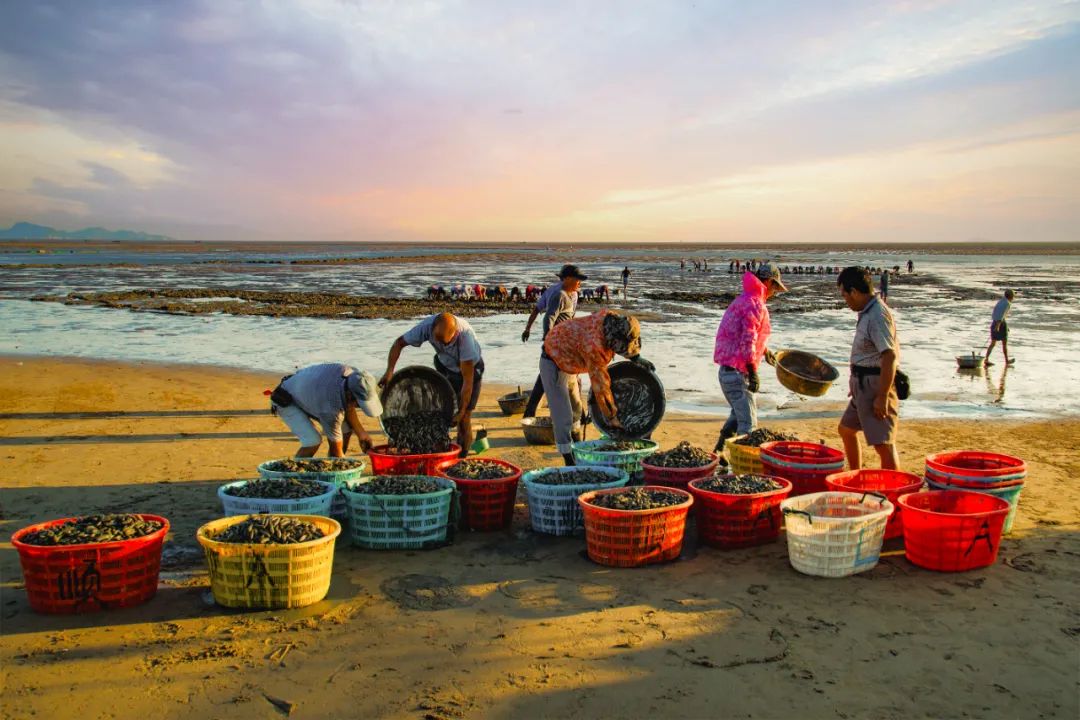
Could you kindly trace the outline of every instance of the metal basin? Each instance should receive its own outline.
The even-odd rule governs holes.
[[[550,446],[555,444],[553,425],[551,418],[547,416],[540,416],[531,418],[522,418],[521,425],[525,439],[530,445],[545,445]]]
[[[811,397],[819,397],[825,394],[833,382],[839,378],[839,372],[833,365],[813,354],[795,350],[784,350],[776,353],[776,372],[779,382],[786,388],[799,394]]]

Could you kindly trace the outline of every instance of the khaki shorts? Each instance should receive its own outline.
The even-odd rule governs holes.
[[[890,389],[887,402],[891,412],[884,420],[876,418],[873,411],[873,404],[879,388],[881,378],[877,375],[864,376],[861,380],[852,375],[849,380],[851,398],[840,422],[844,426],[863,432],[868,445],[895,445],[898,417],[899,400],[894,387]]]

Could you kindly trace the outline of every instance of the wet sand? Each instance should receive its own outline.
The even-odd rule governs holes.
[[[0,664],[3,718],[192,717],[270,718],[375,717],[383,718],[680,717],[1077,717],[1076,664],[1079,637],[1080,463],[1075,451],[1080,421],[1000,422],[920,421],[902,425],[901,465],[917,472],[927,452],[968,446],[1024,456],[1031,470],[1013,533],[1003,543],[996,565],[956,576],[919,570],[893,551],[871,572],[839,581],[805,577],[789,568],[784,541],[756,549],[725,552],[698,546],[690,534],[680,561],[631,571],[606,569],[585,559],[583,539],[533,535],[521,504],[510,532],[459,535],[453,546],[426,552],[363,552],[339,540],[330,594],[316,605],[302,610],[242,613],[205,603],[208,581],[193,531],[221,513],[215,491],[225,481],[254,476],[258,462],[292,453],[297,443],[266,410],[262,389],[271,387],[279,375],[197,367],[0,358],[0,466],[3,504],[0,522]],[[10,533],[35,521],[94,511],[157,511],[173,522],[159,595],[139,608],[78,617],[39,617],[28,609]],[[556,463],[555,449],[525,446],[514,418],[502,418],[494,399],[506,388],[486,387],[476,417],[490,429],[493,455],[530,468]],[[711,446],[718,421],[670,414],[654,437],[666,448],[683,439]],[[769,426],[835,445],[834,418],[777,422]]]

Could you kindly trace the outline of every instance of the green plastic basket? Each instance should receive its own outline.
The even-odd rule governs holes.
[[[432,493],[405,495],[377,495],[354,492],[350,489],[371,479],[365,478],[345,484],[341,491],[347,503],[351,540],[355,546],[370,549],[418,549],[438,547],[447,544],[449,530],[457,514],[452,512],[456,497],[456,484],[450,479],[427,476],[411,476],[423,478],[437,483],[442,489]],[[396,476],[404,479],[410,476]]]
[[[589,441],[577,442],[572,444],[572,452],[576,463],[581,466],[610,467],[619,469],[627,473],[632,482],[643,478],[642,461],[659,450],[659,444],[651,440],[636,440],[630,441],[639,445],[640,449],[608,452],[594,449],[613,441],[609,439],[601,439]]]

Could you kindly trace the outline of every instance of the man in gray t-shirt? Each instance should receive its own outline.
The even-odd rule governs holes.
[[[522,335],[522,342],[527,342],[530,336],[530,330],[537,316],[543,313],[542,327],[544,339],[552,327],[567,319],[573,319],[577,306],[578,294],[582,281],[588,279],[576,265],[566,264],[558,274],[559,282],[553,284],[547,288],[538,300],[527,322],[526,328]],[[526,406],[524,414],[525,418],[534,417],[540,402],[544,395],[543,383],[538,375]]]
[[[838,432],[843,442],[850,470],[860,469],[862,461],[858,433],[862,432],[867,442],[878,453],[882,469],[897,469],[899,462],[895,444],[898,421],[899,401],[894,383],[899,363],[899,345],[892,312],[887,305],[875,296],[870,273],[865,268],[847,267],[839,275],[837,281],[841,294],[849,308],[859,314],[850,355],[849,402],[840,421]]]
[[[357,408],[369,416],[376,417],[382,412],[374,375],[343,364],[327,363],[306,367],[284,378],[271,394],[271,411],[283,420],[297,436],[301,444],[297,457],[312,457],[320,447],[322,439],[312,420],[320,424],[329,444],[329,457],[342,457],[347,451],[351,434],[355,434],[364,452],[371,448],[371,438],[361,424],[356,412]]]
[[[458,410],[452,421],[458,427],[457,443],[461,446],[461,457],[466,457],[473,442],[471,415],[479,399],[484,368],[480,345],[470,324],[463,319],[447,312],[427,317],[396,340],[389,353],[387,369],[378,385],[385,386],[392,376],[401,352],[405,346],[418,347],[427,341],[437,351],[434,362],[436,370],[448,380],[458,394]]]

